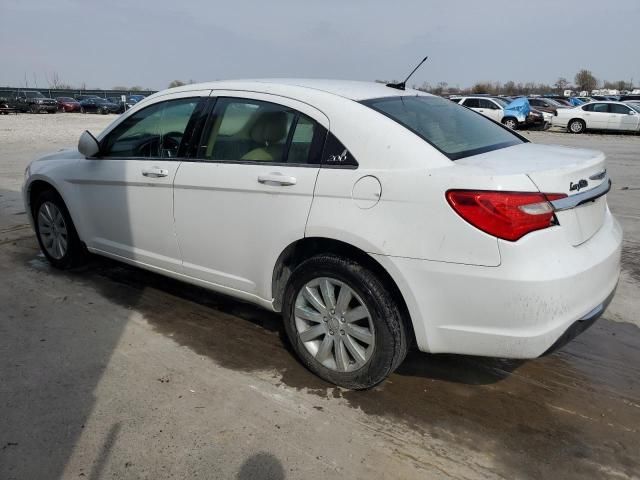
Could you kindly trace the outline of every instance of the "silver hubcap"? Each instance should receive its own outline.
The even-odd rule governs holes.
[[[354,371],[364,366],[372,355],[375,343],[375,332],[369,311],[360,297],[345,283],[333,278],[321,277],[310,281],[300,291],[295,302],[295,323],[298,335],[308,352],[325,367],[340,372]]]
[[[515,122],[512,120],[507,120],[506,125],[509,128],[514,129],[515,127]]]
[[[61,259],[67,253],[68,237],[67,228],[62,214],[59,209],[54,203],[48,201],[43,203],[40,207],[38,215],[38,227],[41,240],[44,247],[49,255],[56,259]]]
[[[582,129],[582,125],[578,122],[573,122],[571,125],[571,130],[574,132],[580,132]]]

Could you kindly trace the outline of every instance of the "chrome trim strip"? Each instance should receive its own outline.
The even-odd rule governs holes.
[[[588,202],[596,199],[608,193],[612,184],[610,179],[606,178],[600,185],[592,189],[583,192],[550,202],[555,211],[561,211],[571,209]]]

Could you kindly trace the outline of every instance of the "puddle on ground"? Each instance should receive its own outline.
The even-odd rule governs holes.
[[[431,355],[414,351],[385,383],[371,391],[355,392],[332,387],[304,369],[289,350],[278,315],[203,289],[105,259],[97,259],[88,267],[68,274],[92,286],[113,302],[140,312],[155,330],[225,367],[243,371],[274,371],[274,381],[318,396],[318,406],[337,397],[368,414],[374,428],[394,431],[410,428],[428,438],[440,438],[489,455],[508,478],[592,478],[607,475],[640,476],[640,329],[633,325],[601,319],[589,330],[553,355],[530,361],[483,358],[455,355]],[[33,267],[40,268],[40,259],[36,259]]]

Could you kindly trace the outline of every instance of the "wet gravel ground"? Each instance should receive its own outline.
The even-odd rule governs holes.
[[[551,132],[524,133],[533,141],[601,149],[607,153],[614,186],[608,202],[625,229],[622,277],[617,295],[606,314],[593,327],[555,354],[529,362],[412,352],[402,366],[381,386],[366,392],[352,392],[329,386],[302,368],[288,348],[277,316],[217,294],[97,257],[87,266],[71,272],[52,271],[39,253],[32,232],[27,227],[16,187],[29,157],[52,146],[43,142],[26,145],[0,120],[0,479],[62,478],[465,478],[541,479],[640,478],[640,317],[640,137],[613,135],[573,135]],[[19,128],[62,128],[53,144],[72,143],[88,121],[97,129],[104,117],[21,115]]]

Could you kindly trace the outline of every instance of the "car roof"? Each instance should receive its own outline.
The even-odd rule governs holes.
[[[326,79],[310,79],[277,78],[271,79],[228,80],[186,85],[169,90],[173,92],[184,92],[195,90],[211,89],[216,90],[236,90],[253,91],[265,93],[282,94],[284,86],[301,96],[306,91],[310,93],[314,91],[342,97],[353,100],[358,101],[376,98],[395,96],[401,96],[430,95],[426,93],[411,89],[401,90],[388,87],[383,83],[361,81]]]

